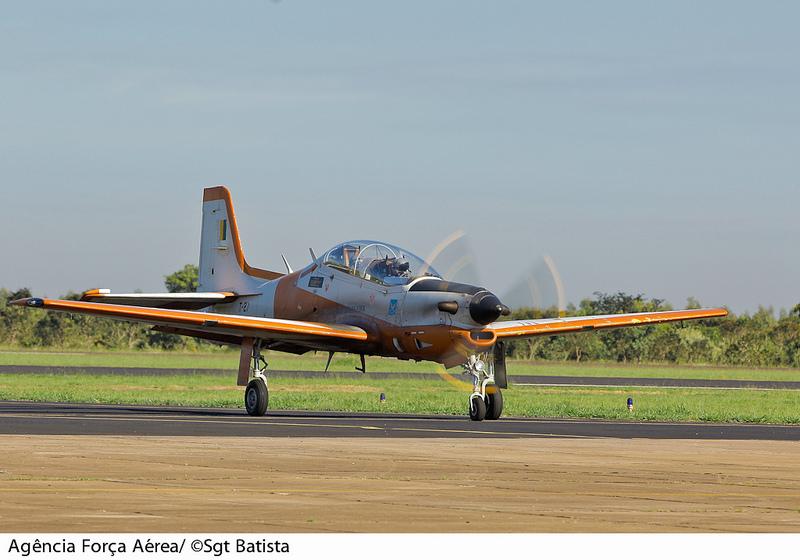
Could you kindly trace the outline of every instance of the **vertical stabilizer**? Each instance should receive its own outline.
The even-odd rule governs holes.
[[[199,268],[199,282],[198,291],[229,291],[241,294],[253,292],[258,286],[282,276],[282,274],[252,267],[247,263],[243,252],[230,192],[225,186],[205,188],[203,196],[201,237]]]

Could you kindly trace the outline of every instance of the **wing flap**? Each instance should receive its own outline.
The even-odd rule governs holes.
[[[510,321],[503,321],[490,324],[486,328],[494,332],[498,338],[506,338],[542,336],[601,329],[643,326],[668,322],[720,317],[727,316],[728,310],[721,308],[704,309],[606,315]]]
[[[230,315],[193,311],[175,310],[91,302],[34,298],[26,298],[12,302],[11,304],[57,311],[93,315],[180,329],[187,329],[198,332],[229,335],[239,337],[252,337],[264,339],[303,342],[314,344],[326,341],[346,341],[365,342],[368,338],[366,331],[355,326]]]

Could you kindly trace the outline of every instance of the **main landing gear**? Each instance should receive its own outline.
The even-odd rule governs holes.
[[[499,419],[502,413],[503,405],[502,392],[495,382],[494,369],[494,363],[490,360],[484,360],[472,354],[464,365],[464,373],[473,376],[473,392],[469,398],[469,415],[471,420],[476,421]]]
[[[260,343],[245,339],[242,344],[238,382],[239,386],[246,384],[244,395],[244,403],[247,414],[251,416],[263,416],[268,409],[269,395],[266,373],[267,363],[260,351]]]

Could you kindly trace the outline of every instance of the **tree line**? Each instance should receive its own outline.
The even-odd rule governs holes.
[[[783,311],[777,315],[769,308],[763,308],[752,314],[731,315],[727,317],[640,327],[515,340],[507,345],[510,357],[529,360],[596,361],[646,363],[703,364],[773,367],[800,367],[800,303],[789,312]],[[212,344],[190,338],[153,331],[149,326],[89,316],[47,312],[8,305],[11,300],[32,296],[28,289],[12,291],[0,288],[0,345],[8,347],[82,349],[142,349],[181,350],[210,349]],[[593,296],[567,308],[566,316],[662,311],[673,309],[668,303],[659,299],[622,293],[608,294],[596,292]],[[197,287],[197,266],[187,265],[180,270],[165,277],[165,288],[171,292],[195,291]],[[510,319],[532,319],[558,316],[558,309],[521,308],[514,311]],[[690,298],[687,307],[699,309],[700,303]],[[63,299],[78,299],[81,294],[69,293]]]
[[[761,308],[753,314],[730,314],[726,317],[601,331],[586,332],[557,336],[520,339],[509,345],[509,352],[513,357],[530,360],[597,361],[644,363],[700,364],[772,367],[800,367],[800,303],[789,312],[781,311],[777,316],[771,308]],[[596,292],[593,298],[584,299],[578,306],[570,305],[566,311],[566,316],[662,311],[673,310],[664,300],[622,293],[609,294]],[[557,308],[543,309],[523,308],[514,311],[511,319],[523,319],[553,317],[558,315]],[[687,303],[687,308],[701,308],[700,303],[691,297]]]

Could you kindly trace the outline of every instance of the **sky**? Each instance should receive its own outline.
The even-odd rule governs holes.
[[[51,296],[98,287],[161,292],[165,275],[198,258],[202,187],[223,184],[231,188],[248,261],[255,266],[282,271],[281,252],[296,269],[309,263],[308,246],[319,253],[345,239],[384,239],[424,256],[455,230],[466,231],[482,284],[500,294],[549,255],[561,276],[567,301],[577,302],[596,291],[640,293],[682,306],[688,297],[744,313],[764,305],[788,309],[800,302],[800,33],[800,4],[789,2],[668,2],[360,1],[265,0],[229,2],[17,2],[4,6],[0,26],[0,198],[5,219],[0,286]]]

